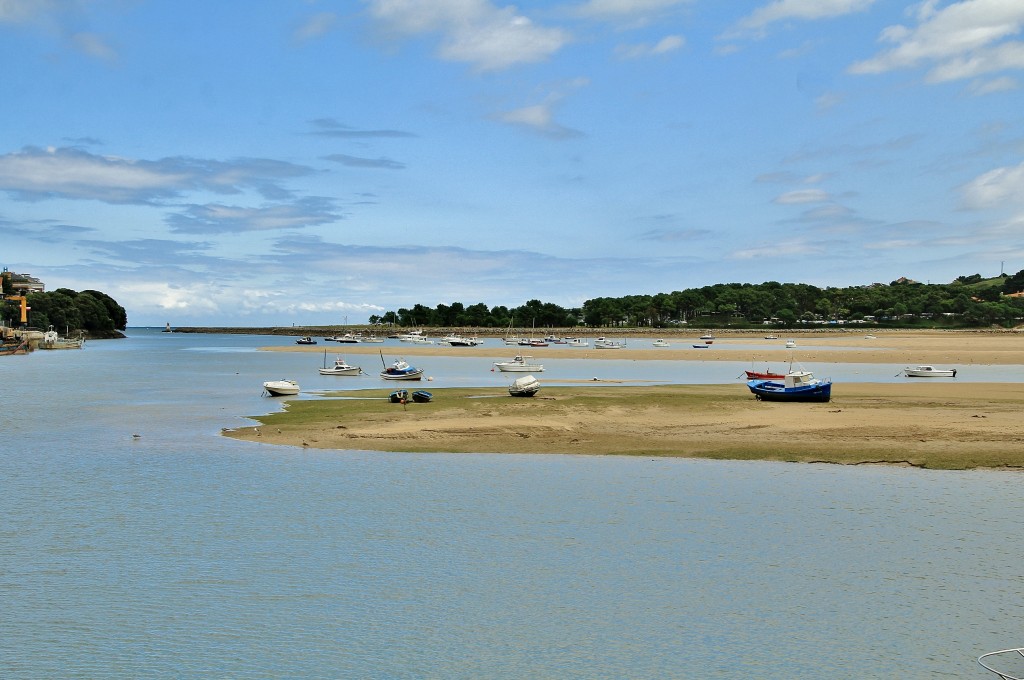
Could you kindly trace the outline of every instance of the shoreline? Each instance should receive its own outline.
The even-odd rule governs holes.
[[[1024,383],[971,383],[942,378],[910,383],[840,383],[833,386],[832,401],[822,404],[763,402],[755,400],[744,383],[708,385],[639,385],[628,381],[563,387],[544,387],[533,399],[513,399],[504,388],[444,388],[435,390],[432,403],[402,406],[388,403],[385,397],[393,387],[326,393],[324,398],[285,400],[284,411],[251,417],[260,425],[223,430],[225,436],[256,442],[299,447],[404,452],[577,454],[667,456],[741,460],[898,465],[937,469],[1024,469],[1024,436],[1019,417],[1024,408]],[[972,364],[1024,366],[1024,338],[1018,334],[896,333],[875,338],[832,336],[801,337],[795,350],[773,349],[756,352],[753,360],[783,364],[795,357],[799,362],[929,364],[964,369]],[[750,362],[751,356],[735,350],[636,349],[607,350],[555,348],[411,346],[387,347],[388,355],[506,357],[525,351],[539,359],[560,358]],[[378,354],[380,345],[288,346],[261,348],[270,351],[326,352],[336,354]],[[716,339],[714,345],[749,342],[749,336]],[[831,349],[800,348],[799,343]]]

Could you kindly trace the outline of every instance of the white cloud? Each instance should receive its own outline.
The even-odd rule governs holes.
[[[970,88],[971,93],[977,95],[983,95],[1018,89],[1020,85],[1017,80],[1008,76],[1005,76],[983,81],[981,80],[973,82]]]
[[[828,192],[818,189],[804,189],[788,192],[777,197],[773,202],[777,204],[784,205],[815,203],[826,202],[832,200]]]
[[[294,31],[293,38],[300,42],[314,39],[326,34],[332,30],[337,22],[337,15],[332,12],[322,12],[312,16]]]
[[[574,14],[585,18],[604,19],[616,19],[624,17],[633,17],[663,12],[683,4],[687,4],[693,0],[588,0],[574,8]]]
[[[983,174],[968,183],[961,188],[964,206],[971,209],[986,209],[1010,203],[1019,203],[1024,202],[1024,163],[1014,166],[997,168]]]
[[[927,75],[928,82],[942,82],[971,78],[1003,70],[1024,68],[1024,43],[1008,39],[1019,34],[1024,23],[1024,3],[1014,0],[963,0],[938,9],[934,0],[918,5],[914,18],[918,23],[913,27],[899,25],[887,27],[880,36],[880,42],[895,45],[869,59],[855,63],[848,70],[855,74],[876,74],[924,65],[931,67]]]
[[[867,10],[876,0],[774,0],[741,19],[722,36],[729,39],[748,36],[758,37],[763,36],[770,24],[790,19],[803,20],[812,20],[827,19]]]
[[[779,259],[791,256],[812,255],[823,254],[826,250],[822,244],[809,243],[802,240],[796,239],[780,242],[774,242],[735,251],[729,255],[729,259],[745,260],[767,258]]]
[[[86,32],[80,32],[71,36],[71,42],[79,51],[88,56],[105,61],[112,61],[116,60],[117,56],[116,52],[99,36],[95,34]]]
[[[665,54],[682,48],[685,44],[685,39],[681,36],[675,35],[671,35],[663,38],[654,45],[647,44],[627,45],[621,45],[616,48],[616,53],[620,58],[629,59],[640,58]]]
[[[538,26],[512,6],[500,8],[485,0],[369,0],[369,14],[388,29],[399,34],[412,35],[427,33],[440,33],[441,44],[438,50],[440,57],[447,60],[470,63],[479,71],[501,70],[520,64],[543,61],[562,48],[570,39],[568,34],[561,29]]]

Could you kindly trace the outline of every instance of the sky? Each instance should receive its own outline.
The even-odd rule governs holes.
[[[533,298],[571,308],[595,297],[653,294],[722,283],[790,282],[843,287],[907,278],[938,284],[978,272],[985,277],[1024,270],[1024,4],[1021,0],[524,0],[513,5],[489,0],[0,0],[0,266],[43,279],[47,289],[103,290],[127,309],[129,326],[244,326],[364,323],[369,317],[416,304],[521,305]]]

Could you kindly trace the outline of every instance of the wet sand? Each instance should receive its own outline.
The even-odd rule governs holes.
[[[984,468],[1024,468],[1024,431],[1020,417],[1024,403],[1024,383],[963,383],[948,379],[925,379],[920,382],[891,384],[855,383],[834,385],[831,403],[817,404],[760,402],[754,399],[742,381],[729,385],[544,387],[533,399],[514,399],[496,388],[432,390],[436,398],[429,404],[394,405],[381,398],[381,388],[351,394],[365,399],[293,400],[284,412],[258,417],[259,426],[224,431],[227,436],[272,444],[321,448],[384,451],[613,454],[868,464],[879,463],[947,469]],[[962,368],[971,364],[1024,364],[1024,336],[1013,334],[915,334],[880,335],[876,338],[799,336],[797,350],[800,360],[830,362],[932,363]],[[738,360],[737,351],[649,349],[627,351],[529,348],[530,355],[588,358]],[[448,354],[504,357],[515,353],[516,347],[453,348],[445,346],[409,346],[404,356]],[[349,354],[378,353],[380,345],[349,345],[329,350]],[[792,350],[771,350],[757,360],[788,361]],[[801,353],[799,344],[848,348]],[[716,339],[715,343],[753,343],[755,336]],[[271,348],[280,351],[324,351],[321,346]]]

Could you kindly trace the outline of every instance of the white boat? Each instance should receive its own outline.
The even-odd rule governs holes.
[[[351,333],[347,333],[342,336],[336,337],[335,336],[334,340],[340,343],[346,343],[353,344],[361,342],[361,338]]]
[[[385,339],[375,335],[371,335],[369,336],[364,336],[361,338],[361,342],[366,343],[383,343]]]
[[[707,334],[700,336],[699,340],[712,341],[715,339],[715,336],[711,334]]]
[[[530,363],[526,361],[533,358],[529,356],[517,355],[511,361],[499,362],[495,362],[493,365],[503,372],[544,372],[544,367],[540,364]]]
[[[795,340],[791,339],[788,339],[785,344],[785,348],[795,348],[796,344]]]
[[[589,341],[584,338],[566,338],[566,344],[571,347],[589,347]]]
[[[778,336],[774,334],[769,334],[764,336],[764,339],[769,340],[774,340],[778,339]]]
[[[268,381],[263,383],[264,390],[271,396],[286,396],[297,395],[301,389],[296,381],[288,379],[274,381]]]
[[[532,397],[540,390],[540,382],[532,375],[528,375],[516,379],[508,388],[510,395],[514,397]]]
[[[657,339],[651,344],[655,347],[670,347],[670,344],[666,340],[662,339]]]
[[[51,324],[47,331],[43,334],[43,338],[39,345],[39,349],[81,349],[84,345],[84,337],[74,338],[60,337]]]
[[[929,365],[919,365],[914,367],[906,367],[904,370],[906,377],[956,377],[957,369],[939,369]]]
[[[480,345],[483,341],[476,337],[466,337],[455,334],[450,334],[440,339],[440,343],[446,343],[454,347],[474,347]]]
[[[621,349],[625,347],[625,341],[620,341],[610,340],[604,337],[600,337],[595,340],[594,345],[595,349]]]
[[[978,657],[977,661],[982,667],[998,676],[1003,680],[1021,680],[1024,675],[1024,671],[1016,670],[1021,667],[1021,657],[1024,657],[1024,648],[1013,648],[985,653]]]
[[[343,358],[338,356],[332,366],[328,367],[326,365],[322,368],[318,369],[321,375],[358,375],[363,372],[360,367],[347,364]]]
[[[386,367],[380,374],[380,377],[386,380],[420,380],[424,371],[424,369],[414,367],[409,364],[403,359],[399,359],[393,363],[390,367]]]

